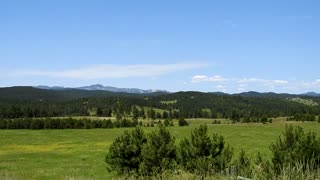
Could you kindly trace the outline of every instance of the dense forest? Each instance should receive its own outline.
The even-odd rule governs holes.
[[[269,118],[285,116],[293,116],[297,117],[304,114],[316,115],[320,115],[320,109],[319,105],[310,105],[299,102],[291,101],[292,97],[296,99],[297,95],[266,93],[259,93],[251,92],[233,95],[217,93],[187,92],[168,93],[140,94],[119,93],[104,91],[91,91],[70,89],[64,90],[46,90],[29,87],[13,87],[11,88],[0,88],[0,118],[21,118],[44,117],[94,116],[109,117],[117,117],[117,119],[128,118],[137,119],[135,118],[164,119],[193,118],[226,118],[238,122],[259,122]],[[316,97],[299,96],[299,98],[314,102],[316,104],[320,103],[320,99]]]

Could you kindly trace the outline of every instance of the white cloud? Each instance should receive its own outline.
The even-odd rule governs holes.
[[[224,77],[219,75],[213,76],[212,77],[205,75],[197,75],[192,77],[191,82],[194,83],[199,83],[210,82],[215,85],[213,89],[228,92],[233,92],[256,91],[263,92],[268,91],[290,93],[302,93],[312,91],[319,92],[320,86],[320,78],[310,81],[305,81],[291,80],[291,81],[280,79],[273,79],[257,78],[253,77],[249,78]]]
[[[217,85],[216,88],[221,89],[226,87],[227,86],[221,85]]]
[[[54,71],[34,70],[21,71],[10,73],[16,76],[39,76],[57,78],[65,78],[86,80],[95,79],[119,78],[140,77],[150,77],[159,76],[171,73],[204,67],[206,66],[205,64],[185,63],[179,63],[175,64],[165,64],[153,65],[149,64],[133,65],[119,65],[107,64],[95,65],[83,68],[78,69],[74,69]]]
[[[244,88],[248,86],[248,84],[239,84],[239,87]]]
[[[266,79],[250,78],[245,78],[237,80],[237,83],[241,84],[248,83],[254,83],[268,85],[284,85],[289,83],[288,81],[284,80],[270,80]]]
[[[313,82],[311,83],[314,85],[320,85],[320,79],[318,79]]]
[[[209,77],[205,75],[195,75],[194,77],[193,75],[191,82],[193,83],[208,82],[224,82],[229,80],[227,79],[226,79],[221,76],[216,75],[216,76]]]
[[[225,92],[227,87],[224,85],[220,85],[222,84],[215,86],[215,88],[218,92],[219,91]]]
[[[289,82],[285,80],[272,80],[271,83],[278,84],[288,84]]]
[[[217,75],[211,77],[204,75],[196,75],[192,77],[191,81],[192,83],[209,82],[226,82],[228,81],[239,84],[240,87],[247,86],[251,83],[269,85],[284,85],[289,83],[288,81],[284,80],[271,80],[255,78],[244,78],[240,79],[238,78],[234,78],[228,79],[221,76]],[[319,82],[320,84],[320,81]]]
[[[245,91],[247,89],[240,87],[238,87],[237,90],[241,92]]]
[[[237,80],[238,83],[257,83],[264,82],[266,81],[262,79],[252,78],[245,78]]]

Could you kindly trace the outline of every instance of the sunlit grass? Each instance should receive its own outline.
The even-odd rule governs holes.
[[[122,128],[120,129],[76,129],[54,130],[0,130],[0,180],[4,175],[13,179],[38,179],[64,179],[67,177],[78,179],[84,178],[87,179],[110,179],[116,175],[107,171],[104,161],[107,147],[112,143],[114,139],[122,134],[126,130],[130,130],[133,128]],[[216,125],[212,124],[213,120],[200,119],[198,123],[195,119],[189,121],[193,124],[185,127],[178,127],[175,123],[175,127],[169,127],[169,129],[176,138],[177,144],[183,137],[189,137],[192,129],[207,121],[208,129],[210,134],[215,132],[224,136],[227,143],[231,145],[235,150],[236,155],[241,149],[245,149],[252,158],[258,151],[270,159],[271,153],[269,149],[269,145],[274,142],[288,123],[302,126],[307,131],[312,131],[320,134],[320,123],[307,123],[287,122],[283,119],[273,120],[277,123],[267,124],[226,124]],[[152,131],[155,128],[143,128],[148,132]]]

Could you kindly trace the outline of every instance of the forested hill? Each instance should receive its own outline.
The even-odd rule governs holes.
[[[52,102],[61,101],[59,102],[64,101],[72,100],[89,97],[109,97],[113,96],[122,97],[134,97],[139,96],[144,97],[140,94],[125,93],[117,92],[103,91],[95,90],[87,91],[89,90],[71,89],[71,88],[59,90],[55,90],[41,89],[32,87],[24,86],[19,86],[21,87],[16,87],[0,88],[0,99],[10,101],[54,101]],[[163,94],[160,92],[155,92],[157,93],[152,93],[146,95],[151,96],[161,94]]]
[[[10,88],[0,88],[0,117],[12,118],[23,117],[40,117],[63,116],[85,116],[89,115],[100,116],[114,116],[119,115],[129,117],[136,116],[144,118],[157,116],[159,118],[176,118],[180,117],[191,118],[228,118],[236,120],[247,119],[258,117],[263,117],[292,116],[296,114],[312,114],[316,115],[320,114],[320,97],[312,97],[286,94],[264,93],[251,92],[231,95],[220,93],[187,92],[139,94],[119,93],[104,91],[91,91],[74,89],[52,90],[37,89],[30,87],[12,87]]]

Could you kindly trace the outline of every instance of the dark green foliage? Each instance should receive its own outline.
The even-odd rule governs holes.
[[[139,116],[139,112],[137,108],[135,107],[137,106],[133,106],[132,109],[132,119],[137,120],[138,120]]]
[[[189,125],[187,121],[183,118],[179,118],[178,124],[180,125],[178,126],[188,126]]]
[[[141,129],[137,128],[130,133],[127,131],[121,136],[116,139],[109,149],[105,159],[106,162],[109,166],[109,170],[114,170],[121,174],[125,174],[129,175],[133,173],[139,175],[153,175],[160,174],[166,170],[171,170],[175,167],[176,163],[176,155],[175,138],[171,136],[170,132],[163,126],[159,126],[159,128],[151,133],[146,137]]]
[[[106,163],[110,166],[110,170],[114,170],[121,174],[125,174],[138,173],[141,161],[142,161],[142,156],[141,154],[143,145],[145,144],[147,140],[145,135],[143,131],[139,128],[137,128],[130,132],[126,131],[125,131],[123,135],[117,138],[116,139],[110,147],[107,154],[105,159]]]
[[[125,119],[121,122],[117,121],[113,123],[110,119],[106,120],[92,120],[84,118],[80,119],[66,118],[25,118],[21,119],[0,119],[0,129],[85,129],[102,128],[125,127],[135,127],[139,124],[137,120],[132,120],[132,121]]]
[[[164,119],[168,119],[169,117],[169,115],[167,111],[164,111],[162,115],[163,120]]]
[[[191,132],[191,139],[186,138],[181,141],[179,149],[179,161],[184,168],[188,171],[192,173],[208,174],[220,172],[226,168],[229,164],[232,158],[233,151],[229,146],[225,144],[223,137],[214,133],[211,139],[207,134],[207,125],[201,125],[200,127]]]
[[[156,118],[159,119],[163,118],[162,117],[160,112],[157,112],[156,114]]]
[[[38,119],[34,119],[30,121],[30,129],[43,129],[44,127],[44,122],[42,120]]]
[[[221,121],[219,120],[215,120],[211,123],[214,124],[221,124]]]
[[[170,124],[170,121],[167,119],[164,120],[164,124],[167,128]]]
[[[288,121],[316,121],[316,116],[311,114],[297,114],[292,117],[288,118]]]
[[[0,119],[0,129],[6,129],[7,127],[7,120],[5,119]]]
[[[257,179],[274,179],[277,175],[289,173],[289,178],[294,178],[290,173],[290,168],[296,170],[300,173],[304,171],[313,172],[320,168],[320,141],[314,133],[304,133],[300,127],[293,128],[292,126],[286,127],[283,137],[278,139],[276,143],[271,145],[271,150],[273,154],[272,162],[263,159],[260,153],[252,161],[243,149],[233,163],[230,163],[233,155],[233,151],[229,146],[225,144],[223,137],[214,133],[211,139],[207,134],[207,125],[202,125],[191,132],[191,139],[184,138],[180,143],[180,145],[176,150],[175,143],[175,139],[164,126],[160,125],[158,129],[149,134],[146,139],[141,130],[137,129],[130,133],[126,131],[121,137],[117,138],[110,148],[106,157],[106,161],[109,166],[109,170],[114,170],[121,174],[144,176],[157,176],[161,178],[164,172],[172,172],[180,168],[184,170],[201,176],[201,178],[208,175],[222,174],[223,175],[230,173],[234,175]],[[138,131],[140,135],[133,135]]]
[[[161,118],[166,119],[178,119],[179,117],[192,118],[225,118],[233,120],[235,122],[259,122],[266,123],[266,117],[294,116],[295,114],[310,115],[320,114],[320,110],[319,106],[309,106],[290,101],[287,99],[291,95],[263,94],[249,95],[245,94],[237,95],[219,95],[210,93],[190,92],[181,92],[169,94],[155,95],[145,95],[107,92],[103,91],[65,90],[58,91],[52,90],[43,90],[30,87],[15,87],[13,88],[0,88],[0,118],[15,118],[38,117],[88,116],[89,112],[96,111],[96,115],[106,117],[114,116],[118,119],[133,117],[134,119],[147,117],[151,119]],[[174,99],[176,103],[169,104],[161,103],[161,101],[169,101]],[[305,119],[301,121],[315,121],[314,117],[310,116]],[[155,108],[164,110],[162,115],[154,111]],[[146,113],[142,107],[149,107]],[[314,97],[313,100],[318,102],[319,98]]]
[[[144,175],[149,175],[162,174],[165,170],[169,170],[173,169],[176,164],[176,155],[175,138],[171,136],[170,132],[163,126],[159,126],[159,127],[160,128],[148,135],[148,139],[146,144],[143,146],[142,153],[142,161],[140,169],[140,172]]]
[[[153,120],[157,119],[156,118],[156,113],[152,107],[147,113],[148,114],[148,118],[152,119]]]
[[[274,143],[270,146],[273,156],[272,160],[274,167],[275,173],[280,173],[283,168],[290,166],[294,166],[298,163],[303,165],[303,168],[315,169],[320,167],[320,140],[315,133],[309,132],[305,133],[301,127],[295,127],[291,126],[287,126],[281,137]]]
[[[111,120],[110,119],[108,120],[103,120],[101,126],[101,128],[113,128],[113,124]]]
[[[96,111],[97,116],[102,116],[103,115],[103,111],[99,106]]]
[[[268,117],[267,116],[263,116],[260,121],[262,122],[260,123],[266,124],[268,121]]]

